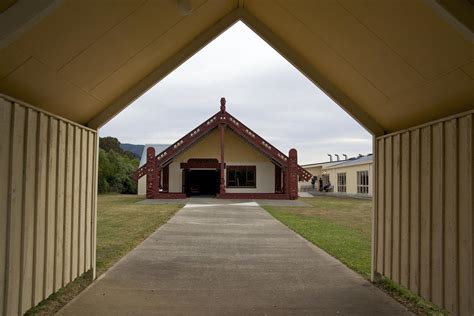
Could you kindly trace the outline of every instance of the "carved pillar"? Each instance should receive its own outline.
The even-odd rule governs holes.
[[[156,179],[156,168],[155,149],[152,147],[148,147],[147,150],[146,174],[146,197],[147,199],[151,199],[155,198],[156,191],[156,189],[157,191],[155,177]]]
[[[225,125],[226,124],[223,123],[219,124],[220,138],[220,178],[219,195],[224,195],[225,193],[225,180],[224,176],[225,169],[224,171],[225,166],[224,147],[224,141]],[[226,101],[224,97],[222,97],[220,101],[221,104],[220,109],[221,114],[224,115],[226,112]]]
[[[224,165],[225,167],[224,145],[225,125],[223,124],[219,124],[220,136],[220,187],[219,194],[224,196],[225,192],[225,177],[224,179],[225,174]]]
[[[288,164],[288,173],[287,177],[288,187],[288,193],[291,200],[297,199],[298,197],[298,172],[297,157],[297,153],[296,149],[290,149],[289,153]]]
[[[155,186],[154,184],[155,189],[154,194],[155,194],[154,198],[158,198],[159,192],[160,194],[161,182],[161,177],[162,169],[157,167],[155,169],[155,182],[154,180]]]

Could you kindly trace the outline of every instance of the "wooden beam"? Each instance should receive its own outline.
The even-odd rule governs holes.
[[[124,93],[114,101],[103,111],[85,125],[95,129],[101,127],[114,117],[131,103],[164,78],[200,50],[239,20],[239,10],[234,10],[199,35],[181,50],[171,57],[165,62],[137,83],[130,89]]]
[[[442,18],[449,24],[459,32],[464,38],[472,43],[474,42],[474,23],[471,21],[474,21],[474,11],[472,7],[474,4],[474,2],[469,3],[469,1],[456,1],[446,2],[451,5],[449,6],[437,0],[424,0],[425,4],[430,7]]]
[[[19,0],[6,10],[0,14],[0,50],[7,46],[26,31],[32,27],[42,19],[53,11],[63,3],[63,0],[45,0],[25,1]]]
[[[131,103],[205,46],[235,23],[240,20],[244,23],[298,69],[310,80],[330,97],[335,102],[364,127],[375,136],[380,136],[385,133],[384,129],[357,104],[342,91],[331,82],[317,69],[309,62],[274,33],[269,28],[243,8],[237,8],[198,36],[181,50],[119,97],[97,116],[87,123],[88,126],[94,129],[101,127]]]
[[[375,136],[382,136],[385,132],[383,127],[373,119],[370,115],[363,111],[359,105],[331,82],[316,68],[300,54],[296,50],[292,48],[263,23],[247,11],[243,9],[238,10],[241,21],[244,23],[278,52],[296,68],[300,71],[310,80],[323,91],[336,103],[365,128]]]

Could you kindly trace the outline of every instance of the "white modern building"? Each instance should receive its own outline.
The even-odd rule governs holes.
[[[302,165],[306,170],[316,177],[315,190],[322,191],[322,187],[329,186],[331,192],[343,194],[362,195],[372,196],[373,176],[373,154],[351,158],[345,160],[325,162],[312,164]],[[309,190],[313,189],[311,182],[299,181],[299,187],[301,191]]]

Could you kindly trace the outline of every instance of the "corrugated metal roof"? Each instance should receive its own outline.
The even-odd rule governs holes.
[[[338,164],[329,166],[330,167],[325,167],[325,169],[329,169],[345,167],[362,164],[372,163],[373,159],[373,155],[371,154],[365,156],[354,158],[352,158],[344,161]]]
[[[140,167],[146,164],[146,156],[147,148],[152,147],[155,149],[155,153],[156,155],[160,153],[171,145],[168,144],[145,144],[141,157],[140,162],[139,168]]]
[[[304,168],[321,167],[324,169],[334,168],[338,167],[342,167],[359,164],[368,163],[372,162],[373,158],[373,154],[367,154],[369,155],[359,157],[355,157],[344,160],[337,161],[316,163],[312,164],[307,164],[301,166]]]

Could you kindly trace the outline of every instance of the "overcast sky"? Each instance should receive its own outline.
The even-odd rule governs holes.
[[[121,143],[145,144],[154,143],[171,144],[219,110],[221,96],[227,99],[227,111],[286,154],[291,147],[297,148],[300,164],[328,161],[327,153],[352,155],[371,153],[371,135],[302,74],[240,21],[232,27],[165,78],[118,115],[100,130],[100,136],[110,136],[117,137]]]

